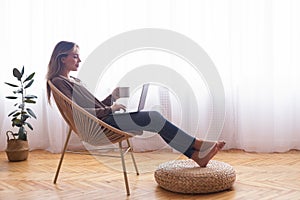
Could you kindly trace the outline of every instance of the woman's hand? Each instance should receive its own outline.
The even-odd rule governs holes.
[[[125,113],[126,109],[126,105],[125,107],[124,105],[115,103],[116,104],[114,104],[111,106],[112,112],[123,110]]]

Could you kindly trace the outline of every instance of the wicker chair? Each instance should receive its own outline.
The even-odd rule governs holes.
[[[68,144],[72,131],[76,133],[82,141],[95,146],[103,146],[117,143],[119,144],[120,158],[121,158],[124,177],[127,195],[130,195],[130,193],[127,175],[125,161],[124,157],[127,152],[130,152],[131,156],[137,175],[139,174],[135,160],[130,143],[128,139],[134,136],[134,134],[128,133],[115,128],[105,123],[82,108],[72,101],[61,92],[53,85],[51,81],[48,81],[51,90],[55,101],[58,108],[62,116],[66,122],[69,126],[69,131],[62,151],[60,160],[57,169],[54,180],[54,184],[56,184],[58,176],[62,163]],[[122,141],[127,141],[127,146],[125,147],[122,146]]]

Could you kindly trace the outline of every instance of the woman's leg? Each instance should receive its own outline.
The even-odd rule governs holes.
[[[103,120],[107,123],[119,129],[130,132],[131,131],[147,131],[156,132],[163,138],[165,142],[178,151],[191,158],[194,151],[193,147],[195,138],[187,134],[167,120],[159,113],[155,111],[151,111],[147,112],[143,112],[116,114],[111,115]]]
[[[103,121],[119,129],[130,132],[131,131],[147,131],[156,132],[173,148],[182,153],[196,162],[202,167],[206,166],[208,162],[217,152],[220,146],[214,147],[215,142],[206,143],[193,137],[189,135],[167,120],[159,113],[155,111],[151,111],[147,112],[140,112],[132,113],[114,114],[109,116],[105,119]],[[206,152],[202,151],[204,148],[205,145]]]

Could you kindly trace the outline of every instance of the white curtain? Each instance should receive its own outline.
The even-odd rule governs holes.
[[[293,149],[300,149],[300,87],[299,71],[300,61],[300,2],[296,0],[191,0],[187,1],[173,0],[133,0],[129,1],[117,0],[88,0],[67,0],[63,1],[55,0],[1,0],[0,5],[0,51],[1,55],[0,92],[0,151],[5,149],[6,139],[5,132],[11,129],[10,120],[7,115],[13,108],[13,103],[5,98],[12,90],[3,82],[13,82],[12,75],[12,68],[25,66],[25,73],[36,72],[35,82],[32,88],[31,92],[38,96],[38,103],[32,107],[38,116],[38,120],[31,120],[34,130],[29,132],[30,149],[45,149],[55,153],[61,150],[67,128],[60,116],[55,105],[51,107],[47,104],[45,86],[45,76],[49,59],[55,44],[62,40],[75,41],[81,48],[81,57],[83,61],[98,46],[115,35],[135,29],[146,28],[161,28],[175,31],[186,36],[200,45],[209,55],[218,69],[224,85],[226,96],[226,119],[220,139],[224,139],[227,143],[226,148],[236,148],[258,152],[281,152]],[[73,137],[71,141],[71,147],[82,148],[77,138]],[[201,128],[205,129],[207,120],[203,118]],[[203,136],[200,129],[198,136]]]

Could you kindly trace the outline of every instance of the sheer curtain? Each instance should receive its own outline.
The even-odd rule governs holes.
[[[83,61],[99,45],[113,36],[130,30],[150,27],[173,30],[186,36],[198,43],[208,54],[216,65],[222,79],[226,94],[226,117],[224,127],[221,136],[227,143],[226,148],[239,148],[247,151],[264,152],[280,152],[292,149],[300,149],[300,113],[299,71],[300,61],[298,55],[300,51],[300,2],[296,0],[194,0],[187,1],[173,0],[162,1],[156,0],[111,1],[107,0],[100,1],[94,0],[87,1],[81,0],[61,1],[57,0],[49,1],[27,0],[1,0],[0,5],[0,24],[1,28],[0,37],[1,69],[0,78],[3,82],[12,82],[12,68],[25,66],[25,73],[36,72],[36,79],[31,91],[38,96],[38,103],[32,107],[38,116],[38,120],[30,120],[35,129],[28,136],[31,149],[44,149],[54,152],[59,152],[62,146],[67,128],[60,116],[54,103],[51,108],[47,103],[45,88],[45,76],[49,59],[54,46],[58,41],[67,40],[77,42],[81,48],[81,57]],[[10,94],[10,89],[4,84],[0,84],[0,150],[4,150],[6,142],[5,131],[12,129],[7,115],[13,108],[11,102],[4,98]],[[77,138],[73,137],[71,141],[71,148],[83,148]],[[207,127],[207,119],[202,119],[202,128]],[[200,128],[198,135],[203,136]]]

